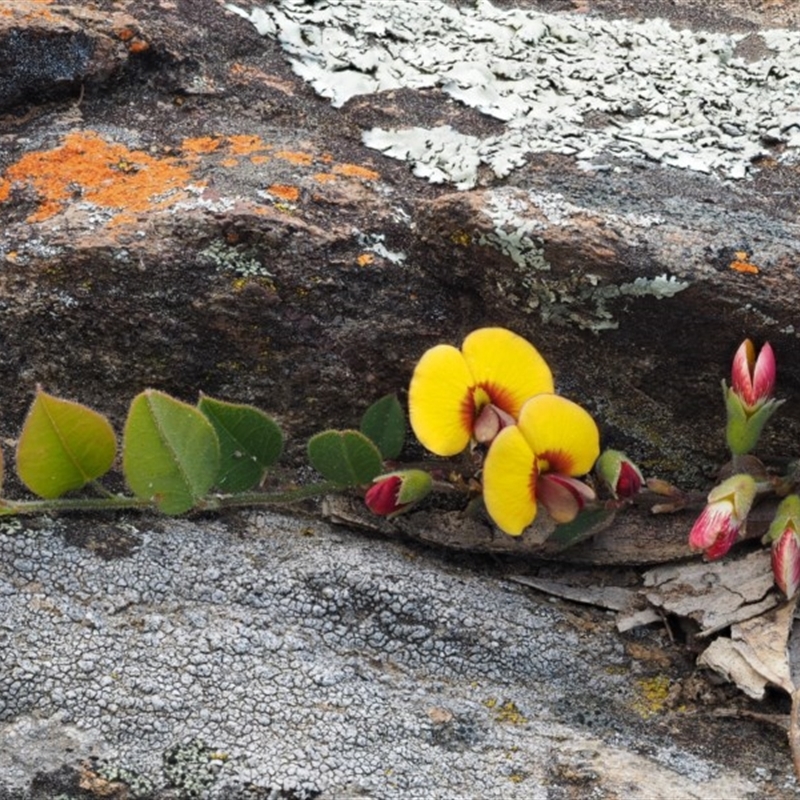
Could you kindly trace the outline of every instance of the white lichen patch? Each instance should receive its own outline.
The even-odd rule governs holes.
[[[765,141],[783,146],[782,159],[796,160],[800,145],[800,31],[767,30],[760,33],[768,55],[751,62],[737,55],[736,47],[746,34],[677,30],[663,20],[606,20],[582,15],[541,13],[531,9],[500,9],[485,0],[455,8],[437,0],[383,0],[379,3],[339,0],[310,4],[301,0],[284,0],[271,6],[225,7],[250,20],[262,34],[278,38],[295,72],[338,107],[354,96],[401,88],[438,87],[452,98],[506,124],[502,134],[481,138],[462,134],[447,127],[366,131],[365,144],[414,165],[415,174],[435,182],[450,181],[460,188],[475,186],[481,163],[502,178],[536,152],[565,153],[592,168],[605,166],[609,158],[657,162],[668,166],[738,178],[746,177],[755,158],[766,152]]]
[[[361,246],[368,252],[373,253],[393,264],[400,265],[406,260],[407,256],[404,252],[391,250],[386,246],[384,234],[359,234],[358,239]]]

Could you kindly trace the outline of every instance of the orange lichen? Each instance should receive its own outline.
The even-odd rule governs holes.
[[[127,26],[119,29],[114,29],[114,33],[121,41],[126,42],[133,38],[137,35],[136,31],[132,28]]]
[[[363,253],[358,256],[357,261],[360,267],[365,267],[373,263],[375,259],[373,255],[369,253]]]
[[[211,136],[197,137],[184,139],[182,143],[181,149],[185,152],[199,155],[211,153],[218,149],[221,143],[219,139]]]
[[[334,173],[350,177],[354,177],[369,180],[377,180],[380,176],[378,172],[354,164],[345,163],[333,166]]]
[[[38,209],[28,218],[29,222],[40,222],[57,214],[75,197],[102,207],[123,210],[130,214],[158,207],[165,196],[184,188],[192,179],[191,169],[173,159],[158,159],[142,151],[133,151],[121,144],[108,142],[92,131],[68,133],[62,146],[49,150],[28,153],[7,169],[0,181],[0,203],[7,199],[14,184],[25,184],[33,187],[39,198]]]
[[[221,166],[229,168],[235,167],[239,165],[239,160],[235,158],[227,158],[220,162]]]
[[[267,191],[271,194],[285,201],[292,202],[296,202],[300,196],[300,191],[298,187],[284,184],[273,184],[268,187]]]
[[[269,149],[260,137],[255,135],[234,135],[226,137],[230,153],[237,155],[249,155],[260,150]]]
[[[311,154],[303,152],[280,151],[275,154],[276,157],[286,160],[296,165],[305,166],[311,165],[314,159]]]
[[[148,50],[150,46],[149,43],[144,40],[140,39],[135,39],[129,43],[128,47],[128,51],[133,54],[136,54],[144,52]]]
[[[314,180],[320,183],[326,183],[333,182],[337,180],[337,176],[333,174],[329,173],[317,173],[312,176]]]
[[[31,19],[35,19],[51,21],[59,21],[60,18],[45,7],[50,5],[53,0],[24,0],[21,2],[6,2],[0,3],[0,16],[14,17],[25,20]]]
[[[760,268],[756,265],[750,262],[750,255],[745,251],[736,251],[734,254],[734,258],[729,265],[729,268],[740,273],[753,274],[757,274],[760,272]]]
[[[258,165],[263,164],[271,160],[269,156],[265,155],[252,155],[249,159],[254,165]]]

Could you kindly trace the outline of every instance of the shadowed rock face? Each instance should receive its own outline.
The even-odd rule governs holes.
[[[2,18],[6,48],[21,37],[62,36],[64,53],[83,35],[93,55],[80,69],[64,54],[64,83],[48,78],[50,92],[67,89],[60,103],[36,107],[27,88],[43,66],[23,57],[5,94],[7,108],[0,188],[4,268],[0,281],[6,349],[1,371],[5,423],[13,434],[33,383],[100,405],[120,421],[131,396],[148,384],[191,398],[197,389],[252,401],[276,414],[299,441],[324,425],[347,425],[375,396],[404,387],[417,356],[436,341],[453,341],[480,324],[505,324],[532,339],[552,363],[561,389],[593,408],[609,445],[626,447],[653,472],[697,484],[721,456],[719,383],[741,338],[770,339],[779,355],[779,391],[791,396],[800,375],[794,326],[797,237],[793,124],[781,101],[797,82],[796,60],[782,55],[794,34],[758,30],[759,19],[719,13],[708,31],[700,19],[682,34],[693,7],[680,5],[674,29],[654,17],[677,10],[654,7],[643,20],[628,21],[623,7],[598,6],[588,15],[545,6],[448,9],[440,50],[414,39],[408,3],[384,4],[373,20],[355,3],[342,3],[333,22],[291,2],[272,12],[228,11],[208,1],[155,11],[130,4],[123,19],[40,3]],[[685,139],[690,101],[670,114],[629,96],[682,80],[682,46],[694,81],[730,85],[730,111],[714,110],[724,99],[696,108],[708,130]],[[482,80],[504,78],[502,104],[488,106],[473,92],[487,41],[498,45],[510,30],[502,68],[491,61]],[[372,135],[413,129],[405,156],[422,178],[363,144]],[[633,114],[610,87],[591,112],[566,113],[572,98],[583,103],[581,75],[591,94],[615,85],[610,74],[637,79],[614,90],[643,107]],[[782,436],[766,446],[777,455],[788,455],[798,428],[796,403],[785,405]],[[437,184],[465,159],[474,165],[473,191]],[[546,96],[552,100],[548,130],[515,125],[516,114],[531,115]],[[742,111],[738,130],[728,118],[757,95],[770,88],[774,107]],[[561,75],[572,62],[572,78],[536,95],[550,68]],[[748,34],[762,35],[765,45],[749,59],[738,55]],[[477,162],[453,144],[463,133],[478,144]],[[336,85],[338,110],[312,93]],[[513,73],[538,53],[541,63],[535,75]],[[451,50],[471,34],[475,42],[461,51],[456,74]],[[373,43],[363,59],[347,53],[364,39]],[[651,40],[667,36],[656,70]],[[597,54],[612,41],[622,49],[604,60]],[[774,10],[764,26],[784,23]],[[239,14],[251,14],[265,36]],[[434,151],[443,172],[431,172]],[[98,66],[96,53],[114,53]]]
[[[593,410],[607,445],[625,449],[651,474],[700,487],[723,458],[721,380],[742,337],[772,341],[779,363],[778,395],[790,398],[762,445],[769,457],[796,457],[800,430],[800,350],[797,346],[798,191],[797,142],[797,13],[789,4],[573,2],[424,3],[281,2],[267,9],[197,0],[59,5],[0,1],[0,433],[16,436],[35,383],[108,412],[120,430],[130,398],[149,385],[193,401],[198,391],[255,404],[275,415],[291,435],[289,456],[300,457],[306,436],[327,426],[350,427],[373,399],[404,387],[423,350],[487,324],[508,326],[533,341],[553,366],[559,390]],[[231,797],[249,785],[264,796],[468,797],[580,797],[594,790],[643,797],[658,783],[685,797],[762,796],[764,769],[775,797],[791,790],[782,735],[754,726],[746,753],[719,720],[693,735],[641,724],[637,679],[654,679],[605,628],[592,637],[495,577],[440,563],[419,577],[419,553],[330,532],[307,540],[291,520],[253,518],[246,525],[74,526],[2,532],[0,712],[2,723],[0,798],[26,786],[43,798],[89,786],[100,796],[116,778],[147,791],[186,788],[174,766],[193,761],[208,796]]]

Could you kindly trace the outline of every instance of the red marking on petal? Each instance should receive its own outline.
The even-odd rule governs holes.
[[[547,465],[544,471],[566,475],[571,475],[575,466],[575,462],[574,458],[569,452],[561,450],[549,450],[537,454],[538,459]]]
[[[515,416],[518,411],[513,395],[508,389],[498,384],[490,382],[481,382],[480,387],[489,395],[491,403],[510,415]]]

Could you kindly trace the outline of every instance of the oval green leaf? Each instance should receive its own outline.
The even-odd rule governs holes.
[[[360,431],[376,444],[384,459],[394,459],[398,457],[402,450],[406,435],[406,420],[401,404],[395,394],[388,394],[377,401],[368,408],[362,418],[360,426]]]
[[[36,396],[25,421],[17,446],[16,457],[17,473],[24,484],[35,494],[46,499],[56,498],[69,491],[77,489],[105,474],[112,466],[116,453],[116,438],[112,427],[105,416],[81,404],[51,396],[38,387]]]
[[[556,545],[558,550],[565,550],[601,532],[609,527],[615,518],[615,510],[603,508],[596,508],[582,511],[570,522],[557,525],[554,532],[548,539],[548,543]]]
[[[261,482],[268,468],[277,461],[283,451],[283,437],[279,427],[271,418],[253,406],[229,403],[201,395],[197,406],[214,427],[220,443],[221,464],[215,484],[220,490],[231,493],[247,491]]]
[[[376,445],[367,437],[359,431],[351,430],[340,431],[330,430],[315,435],[308,441],[308,455],[311,465],[328,480],[342,487],[357,486],[369,483],[382,472],[382,456]]]
[[[146,390],[133,398],[125,425],[123,444],[123,470],[127,483],[137,497],[150,500],[164,513],[175,515],[187,512],[212,488],[218,474],[220,462],[220,445],[213,426],[205,416],[194,407],[156,390]]]

